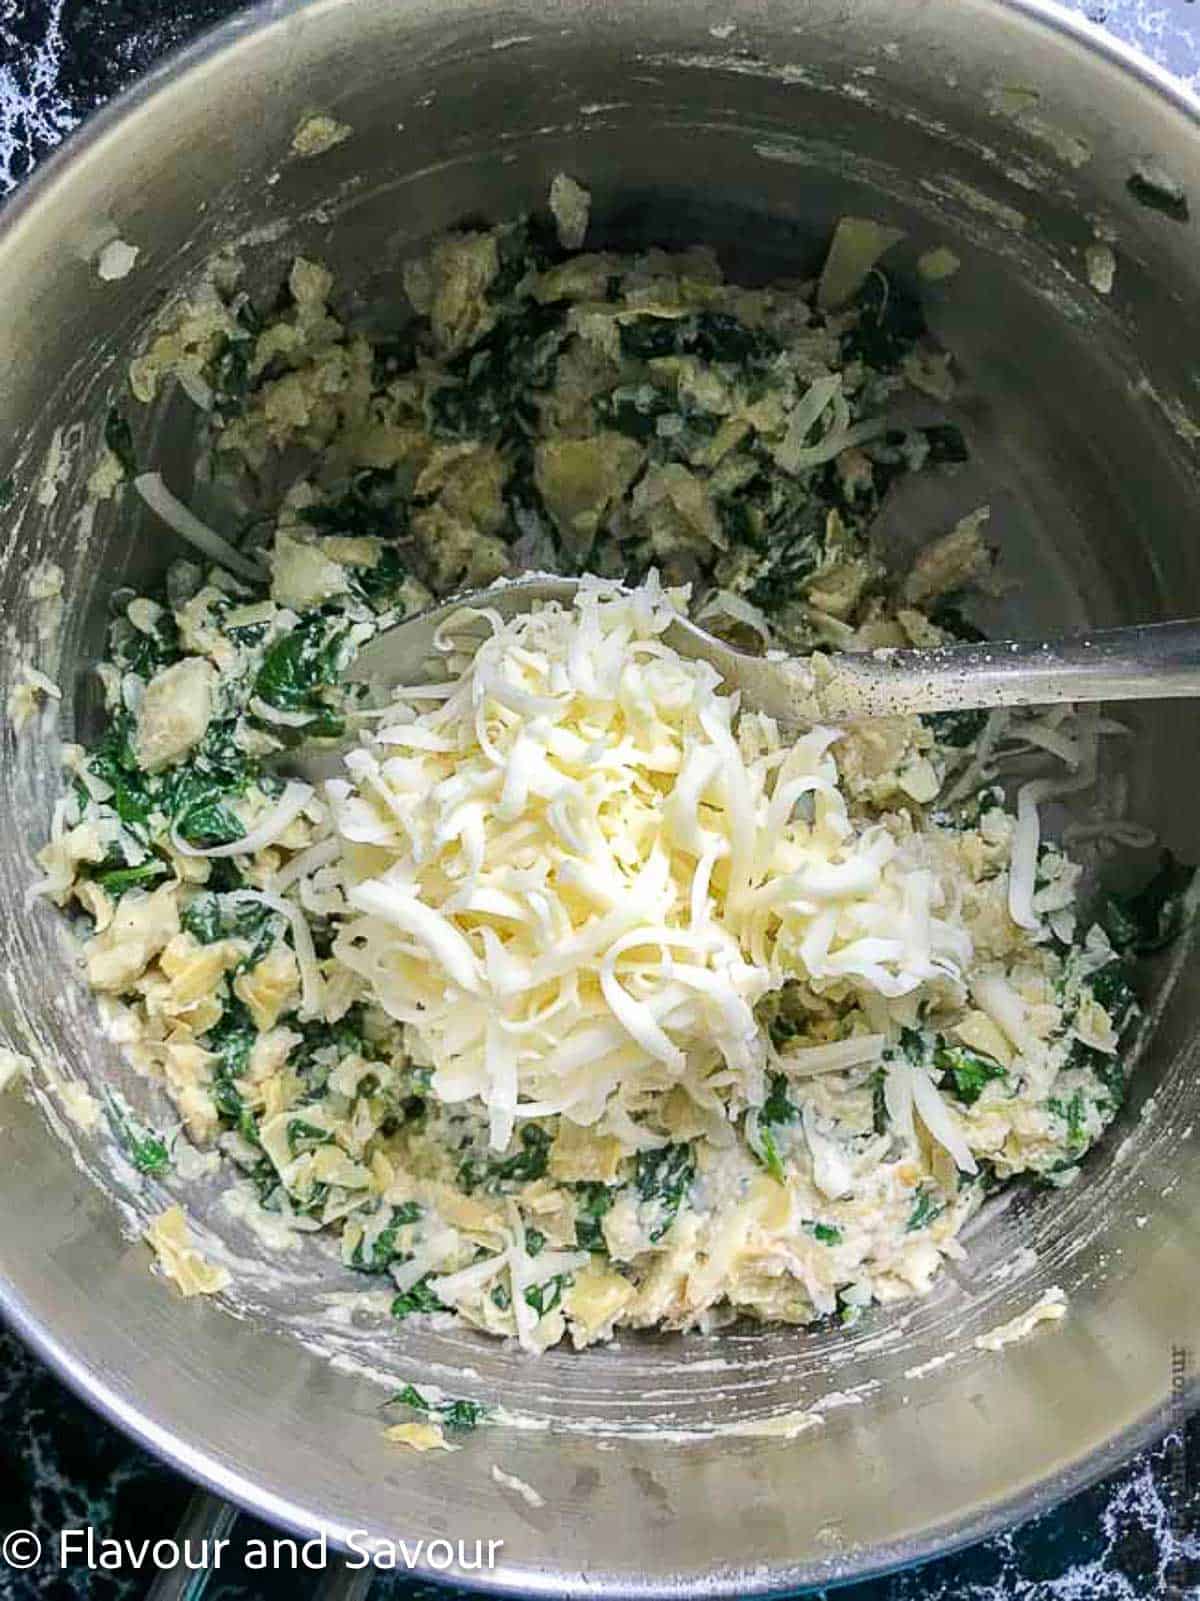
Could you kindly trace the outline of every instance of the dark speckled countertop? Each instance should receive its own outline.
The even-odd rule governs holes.
[[[984,1544],[919,1568],[837,1592],[842,1601],[1200,1601],[1200,1419],[1164,1418],[1165,1438],[1114,1474],[1054,1510]],[[171,1535],[188,1504],[190,1488],[180,1477],[132,1445],[70,1394],[15,1341],[0,1329],[0,1536],[17,1529],[49,1536],[62,1528],[91,1525],[99,1534],[133,1540]],[[167,52],[238,8],[228,0],[0,0],[0,196],[17,187],[39,158],[96,108]],[[1200,6],[1192,0],[1067,0],[1070,5],[1200,89]],[[20,1573],[0,1559],[0,1601],[63,1601],[84,1595],[97,1601],[136,1601],[148,1592],[149,1578],[127,1566],[112,1574],[58,1569],[44,1563]],[[220,1572],[211,1576],[204,1601],[298,1600],[313,1593],[317,1576],[247,1572],[237,1558],[246,1541],[267,1531],[242,1519]],[[377,1581],[371,1601],[419,1601],[451,1593],[422,1584]]]

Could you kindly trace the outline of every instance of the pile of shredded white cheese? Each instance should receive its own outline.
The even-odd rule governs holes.
[[[839,731],[815,726],[792,743],[767,718],[739,712],[711,665],[682,657],[661,639],[687,594],[664,591],[655,577],[637,590],[585,577],[571,610],[554,604],[507,621],[488,611],[460,616],[490,626],[490,637],[471,655],[456,648],[452,622],[443,641],[455,677],[447,686],[403,697],[370,744],[347,757],[350,779],[328,785],[349,905],[362,915],[343,923],[334,951],[404,1028],[413,1060],[433,1068],[433,1090],[445,1103],[477,1098],[488,1108],[493,1148],[508,1145],[516,1119],[557,1114],[615,1135],[631,1149],[663,1142],[633,1121],[645,1098],[681,1084],[698,1104],[735,1111],[762,1103],[766,1045],[753,1007],[790,978],[856,1000],[877,1027],[815,1053],[844,1068],[877,1058],[889,1020],[914,1020],[917,997],[960,1001],[972,949],[934,855],[901,814],[868,821],[850,815],[831,748]],[[948,1114],[927,1119],[969,1170],[974,1165]]]

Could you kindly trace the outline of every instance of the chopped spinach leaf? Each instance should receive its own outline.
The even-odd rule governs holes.
[[[418,323],[414,321],[403,328],[388,334],[375,336],[372,341],[372,387],[376,390],[383,389],[396,377],[412,371],[416,364],[420,329]]]
[[[1004,807],[1004,792],[999,786],[989,785],[982,788],[973,795],[968,797],[951,811],[937,811],[933,813],[933,820],[938,826],[956,829],[969,829],[978,827],[983,816],[991,810]]]
[[[391,470],[370,469],[357,473],[342,492],[329,500],[305,507],[297,513],[309,525],[324,534],[354,537],[376,537],[388,540],[400,539],[407,531],[407,510],[397,486],[395,472]]]
[[[759,1132],[759,1140],[761,1147],[761,1160],[769,1176],[778,1183],[782,1185],[786,1183],[785,1169],[774,1136],[768,1126],[761,1126]]]
[[[384,1405],[402,1405],[411,1407],[417,1410],[429,1412],[432,1406],[419,1391],[413,1385],[408,1384],[388,1398]]]
[[[933,1055],[934,1066],[944,1073],[943,1085],[963,1104],[972,1105],[977,1101],[987,1083],[1007,1078],[1006,1072],[999,1062],[987,1055],[960,1045],[952,1045],[939,1037]]]
[[[564,255],[551,220],[536,213],[500,230],[497,241],[500,266],[487,291],[488,301],[499,302],[512,295],[529,273],[543,272],[563,259]]]
[[[870,1076],[870,1082],[872,1094],[872,1115],[874,1132],[879,1135],[888,1132],[890,1125],[890,1118],[887,1107],[885,1088],[886,1082],[886,1069],[882,1066],[874,1069]]]
[[[757,480],[744,490],[762,523],[761,543],[766,545],[765,564],[746,593],[748,600],[770,614],[801,599],[805,584],[816,575],[825,559],[828,509],[799,482],[777,475],[765,475],[761,484]]]
[[[346,626],[337,620],[315,613],[306,616],[290,631],[274,640],[265,653],[255,679],[254,694],[268,704],[284,711],[320,713],[330,709],[319,697],[322,690],[337,684],[354,653]]]
[[[262,959],[281,936],[286,926],[285,918],[261,902],[223,897],[208,890],[194,896],[180,915],[181,927],[203,945],[231,938],[247,941],[251,949],[235,968],[235,976],[252,968]]]
[[[213,943],[224,937],[224,926],[220,900],[215,893],[204,891],[194,896],[180,913],[181,927],[201,944]]]
[[[252,1146],[259,1143],[256,1123],[234,1081],[245,1073],[258,1032],[247,1008],[236,996],[230,994],[226,1000],[222,1016],[202,1039],[207,1049],[215,1054],[217,1061],[214,1072],[213,1097],[219,1115],[234,1127]]]
[[[839,1306],[837,1315],[840,1325],[846,1329],[854,1328],[862,1319],[865,1314],[866,1308],[858,1303],[842,1302]]]
[[[405,1254],[396,1242],[400,1229],[417,1221],[422,1213],[418,1203],[407,1203],[393,1209],[388,1224],[368,1243],[364,1235],[359,1238],[347,1261],[347,1265],[356,1271],[371,1274],[385,1273],[393,1261],[404,1258]]]
[[[606,394],[597,396],[592,405],[598,423],[634,439],[645,442],[656,438],[658,419],[669,414],[673,409],[673,399],[668,393],[648,383],[620,386]]]
[[[501,314],[495,325],[472,346],[447,364],[453,381],[436,388],[428,398],[429,421],[433,434],[445,438],[510,438],[532,435],[537,425],[536,395],[552,384],[560,350],[566,338],[566,318],[563,306],[543,306],[524,300]]]
[[[429,1286],[430,1275],[427,1274],[408,1290],[394,1297],[391,1304],[391,1314],[394,1318],[402,1319],[410,1315],[440,1312],[448,1310]]]
[[[768,1094],[759,1113],[758,1124],[758,1150],[756,1154],[770,1176],[782,1185],[786,1182],[785,1170],[772,1127],[792,1123],[800,1114],[788,1096],[788,1080],[783,1073],[771,1073],[768,1077]]]
[[[775,995],[768,997],[769,1004],[764,1008],[768,1017],[768,1031],[772,1042],[777,1048],[800,1036],[804,1029],[804,1016],[798,999],[799,986],[789,982]]]
[[[319,1181],[311,1184],[302,1196],[292,1195],[291,1199],[294,1209],[301,1214],[324,1221],[323,1215],[329,1198],[329,1184]]]
[[[111,639],[111,656],[115,665],[148,681],[165,667],[179,660],[181,652],[177,625],[169,612],[164,611],[156,620],[153,631],[136,627],[123,618],[114,626]]]
[[[935,1190],[927,1187],[921,1189],[917,1195],[905,1225],[905,1232],[915,1232],[926,1228],[940,1216],[945,1209],[944,1203]]]
[[[743,549],[763,553],[768,546],[760,510],[752,505],[741,493],[717,497],[716,506],[722,529],[729,546],[734,550]]]
[[[105,1094],[106,1111],[116,1136],[134,1168],[142,1174],[157,1177],[167,1171],[171,1163],[170,1153],[164,1137],[140,1122],[121,1101],[117,1095],[110,1091]]]
[[[1087,986],[1096,1002],[1106,1011],[1116,1032],[1120,1035],[1137,1014],[1139,1007],[1136,993],[1130,980],[1128,964],[1123,959],[1115,959],[1091,975],[1087,981]]]
[[[246,1106],[240,1092],[230,1078],[221,1075],[213,1081],[213,1100],[219,1115],[234,1126],[252,1144],[259,1143],[256,1123]]]
[[[313,1095],[323,1089],[330,1072],[345,1056],[358,1055],[369,1061],[379,1060],[382,1052],[366,1035],[362,1006],[356,1005],[334,1023],[311,1019],[302,1021],[295,1017],[289,1018],[287,1026],[302,1035],[300,1043],[294,1046],[289,1061],[291,1068],[304,1080],[308,1094]]]
[[[689,460],[694,452],[702,449],[711,441],[720,425],[720,418],[663,393],[658,404],[648,411],[638,409],[638,403],[616,397],[633,393],[640,395],[651,386],[639,386],[634,390],[613,390],[615,405],[609,410],[602,399],[595,406],[598,421],[632,437],[654,445],[657,450],[669,458]]]
[[[750,328],[728,312],[702,311],[685,317],[668,317],[650,312],[622,321],[619,327],[620,346],[623,356],[644,361],[671,355],[693,355],[704,362],[760,369],[770,364],[779,354],[780,346],[768,333]]]
[[[248,1009],[242,1001],[232,994],[227,998],[221,1018],[206,1035],[207,1048],[217,1054],[221,1071],[231,1076],[239,1076],[244,1072],[257,1032]]]
[[[96,871],[91,877],[114,900],[118,900],[129,890],[135,888],[147,888],[171,876],[171,868],[160,858],[155,856],[138,865]]]
[[[229,930],[229,936],[249,942],[250,949],[237,966],[236,973],[246,972],[258,964],[281,937],[286,927],[286,919],[264,903],[249,901],[234,901],[235,908]]]
[[[244,835],[245,829],[239,819],[218,797],[220,792],[207,788],[185,801],[174,820],[175,831],[186,841],[199,848],[209,848],[232,843]]]
[[[928,1065],[934,1042],[941,1036],[931,1036],[925,1031],[916,1028],[902,1027],[899,1034],[899,1049],[904,1058],[914,1065]]]
[[[1082,1089],[1075,1089],[1068,1101],[1064,1102],[1061,1098],[1051,1098],[1046,1101],[1047,1108],[1067,1124],[1067,1149],[1074,1153],[1080,1153],[1088,1143],[1086,1126],[1087,1100]]]
[[[427,1399],[410,1383],[385,1401],[384,1406],[403,1405],[436,1418],[450,1428],[462,1431],[474,1429],[488,1414],[489,1409],[481,1403],[462,1399],[434,1402]]]
[[[603,1230],[603,1218],[611,1210],[615,1197],[613,1189],[605,1184],[594,1181],[576,1183],[573,1187],[576,1203],[576,1242],[579,1249],[606,1255],[608,1249]]]
[[[564,1291],[572,1281],[571,1274],[559,1274],[542,1283],[525,1288],[523,1300],[539,1317],[545,1316],[560,1304]]]
[[[691,1143],[673,1143],[656,1149],[640,1151],[636,1157],[634,1184],[641,1202],[656,1203],[659,1209],[659,1220],[650,1230],[649,1237],[652,1242],[658,1242],[673,1225],[685,1196],[695,1177],[695,1155]]]
[[[784,1073],[769,1073],[768,1078],[768,1094],[761,1110],[760,1121],[768,1125],[794,1122],[799,1115],[798,1110],[788,1097],[789,1081]]]
[[[917,299],[879,269],[874,269],[869,275],[855,302],[859,312],[858,318],[841,340],[841,354],[843,363],[858,359],[877,372],[894,372],[919,340],[928,332],[921,305]]]
[[[688,320],[689,326],[684,337],[683,348],[704,362],[748,367],[767,365],[777,357],[781,347],[770,334],[760,329],[753,329],[732,314],[705,309]]]
[[[648,313],[623,322],[619,326],[620,349],[624,357],[646,361],[679,353],[678,326],[684,319]]]
[[[968,748],[977,742],[983,731],[989,714],[984,710],[958,710],[922,715],[921,720],[931,731],[939,744],[958,749]]]
[[[139,832],[144,830],[154,805],[150,779],[138,766],[132,747],[133,723],[129,713],[123,711],[114,715],[104,736],[87,757],[88,767],[94,775],[112,788],[113,794],[108,802],[123,823]]]
[[[1097,1099],[1097,1107],[1103,1113],[1114,1116],[1124,1101],[1127,1085],[1125,1066],[1119,1054],[1111,1055],[1087,1046],[1077,1039],[1072,1045],[1066,1066],[1087,1069],[1104,1086],[1105,1094],[1104,1100]]]
[[[172,816],[174,829],[188,842],[203,849],[229,843],[241,838],[247,830],[226,802],[245,791],[252,782],[265,782],[256,765],[235,743],[236,719],[213,719],[188,761],[169,771],[160,785],[159,805]]]
[[[380,552],[378,560],[374,567],[357,567],[352,569],[353,582],[366,600],[376,608],[383,609],[392,604],[407,575],[406,569],[395,548],[388,547]]]
[[[290,1118],[286,1126],[286,1135],[288,1146],[293,1156],[312,1151],[322,1146],[333,1142],[334,1136],[330,1130],[299,1117]]]
[[[487,1415],[489,1409],[480,1403],[462,1399],[440,1403],[438,1411],[441,1419],[446,1426],[454,1430],[467,1431],[474,1429]]]
[[[214,409],[221,418],[229,419],[241,411],[250,392],[249,366],[252,348],[248,339],[227,338],[212,363]]]
[[[262,1156],[248,1169],[250,1181],[254,1186],[259,1204],[265,1210],[271,1212],[279,1212],[284,1194],[277,1170],[269,1157]]]
[[[505,1185],[531,1182],[544,1176],[547,1169],[551,1136],[537,1123],[526,1123],[521,1128],[518,1141],[519,1148],[514,1154],[498,1159],[467,1159],[459,1168],[458,1183],[468,1193],[481,1186],[494,1188]]]
[[[242,411],[254,385],[249,371],[255,340],[263,328],[263,321],[250,301],[244,300],[236,313],[237,331],[224,337],[209,368],[209,375],[214,394],[214,411],[225,421]],[[276,376],[276,364],[273,360],[258,376],[258,381]]]

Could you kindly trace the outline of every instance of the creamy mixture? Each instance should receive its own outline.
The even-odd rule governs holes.
[[[987,1194],[1020,1175],[1066,1184],[1121,1102],[1134,1000],[1124,956],[1171,934],[1170,879],[1095,924],[1075,915],[1079,868],[1042,834],[1040,806],[1091,779],[1105,723],[1097,712],[957,714],[785,731],[731,699],[711,668],[680,658],[662,637],[679,610],[748,651],[924,645],[972,635],[960,605],[992,567],[978,507],[897,573],[868,537],[883,496],[901,474],[954,471],[967,452],[957,429],[898,422],[905,399],[949,400],[953,367],[926,334],[919,306],[875,265],[896,235],[846,219],[818,282],[747,288],[726,282],[711,252],[582,253],[588,197],[562,178],[553,197],[560,237],[536,220],[442,238],[403,275],[411,315],[386,334],[349,327],[332,308],[329,272],[298,259],[273,315],[254,307],[228,260],[130,370],[138,402],[177,382],[202,412],[206,481],[245,513],[240,535],[219,534],[138,465],[124,415],[113,412],[95,492],[140,495],[196,549],[152,596],[119,595],[104,664],[107,728],[95,745],[69,748],[70,788],[56,808],[41,889],[82,921],[86,974],[132,1063],[170,1090],[189,1141],[223,1151],[248,1206],[287,1228],[336,1235],[346,1267],[393,1285],[395,1318],[456,1317],[533,1349],[608,1339],[617,1327],[711,1328],[739,1316],[803,1323],[924,1292]],[[444,630],[440,676],[399,690],[348,676],[363,643],[437,597],[530,570],[589,574],[576,603],[505,622],[485,608]],[[316,789],[286,775],[292,746],[353,733],[343,777]],[[113,1106],[121,1134],[146,1172],[168,1168],[172,1144]],[[191,1289],[203,1266],[175,1212],[162,1236]]]

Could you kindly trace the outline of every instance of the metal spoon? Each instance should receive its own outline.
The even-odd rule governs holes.
[[[769,715],[786,725],[817,720],[835,723],[877,717],[1059,703],[1193,697],[1200,694],[1200,620],[1185,620],[1087,632],[1049,641],[986,641],[921,650],[881,649],[856,653],[818,654],[804,659],[770,659],[739,652],[681,616],[663,636],[683,656],[708,660],[721,674],[728,689],[741,692],[743,706]],[[456,596],[380,634],[360,651],[350,676],[398,685],[426,681],[438,631],[454,614],[468,608],[482,608],[509,618],[548,601],[570,606],[578,586],[577,579],[534,576],[483,591]],[[290,750],[287,765],[313,781],[334,775],[346,745],[325,744]]]

